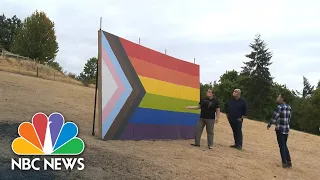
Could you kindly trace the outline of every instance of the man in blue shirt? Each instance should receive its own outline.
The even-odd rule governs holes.
[[[226,114],[231,127],[233,132],[234,140],[234,144],[229,147],[235,148],[239,150],[242,150],[243,140],[242,129],[243,119],[245,115],[246,117],[247,111],[247,103],[241,96],[241,90],[239,89],[235,89],[232,94],[233,98],[226,103]]]
[[[280,153],[282,161],[282,167],[285,168],[291,168],[292,166],[290,154],[287,145],[287,141],[289,133],[290,128],[291,112],[291,108],[286,102],[285,98],[283,94],[280,94],[277,99],[278,106],[277,106],[269,123],[267,127],[268,131],[273,123],[276,126],[275,129],[277,137],[278,145],[279,145]]]

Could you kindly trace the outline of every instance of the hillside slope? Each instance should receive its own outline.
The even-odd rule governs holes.
[[[266,124],[249,120],[245,120],[243,128],[244,134],[244,151],[240,152],[228,147],[233,143],[232,132],[224,115],[215,127],[215,146],[213,150],[206,149],[206,133],[203,134],[202,147],[198,148],[191,147],[192,140],[166,141],[112,141],[104,142],[91,135],[94,98],[94,89],[90,88],[15,74],[0,71],[0,136],[0,164],[4,164],[0,168],[0,179],[42,179],[46,178],[81,179],[209,179],[278,179],[315,180],[320,178],[320,137],[296,131],[292,131],[289,137],[289,147],[291,151],[294,169],[280,169],[280,157],[274,130],[266,130]],[[30,120],[33,114],[40,111],[49,114],[56,111],[62,113],[67,121],[73,121],[78,124],[80,135],[87,146],[83,155],[86,167],[84,171],[32,172],[10,171],[11,158],[16,157],[11,150],[11,142],[17,135],[17,127],[22,121]]]
[[[83,86],[83,83],[67,75],[68,74],[70,75],[70,73],[63,73],[52,68],[52,67],[37,63],[33,61],[28,60],[24,60],[8,57],[2,58],[4,57],[0,56],[0,71],[10,72],[19,74],[24,75],[36,77],[38,76],[40,78],[51,80],[68,83],[70,84],[74,84]],[[89,87],[94,87],[94,85],[90,84]],[[71,73],[72,75],[76,75],[74,74]]]

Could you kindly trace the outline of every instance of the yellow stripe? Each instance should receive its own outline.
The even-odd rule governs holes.
[[[141,81],[143,86],[147,93],[159,95],[176,98],[181,99],[191,100],[195,101],[199,101],[200,95],[200,89],[193,88],[185,86],[179,85],[178,85],[171,83],[150,78],[139,76],[140,81]]]

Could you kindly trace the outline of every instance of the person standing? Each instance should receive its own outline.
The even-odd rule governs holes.
[[[200,119],[199,119],[196,127],[195,138],[195,143],[190,145],[200,147],[200,139],[205,125],[206,127],[208,148],[211,149],[213,148],[214,131],[213,131],[215,122],[216,123],[218,123],[220,115],[220,107],[219,102],[214,95],[212,90],[208,88],[207,93],[207,97],[203,99],[201,99],[198,106],[188,106],[185,108],[190,109],[201,109],[200,115]]]
[[[247,103],[244,98],[241,97],[241,90],[239,89],[235,89],[232,94],[233,98],[226,103],[226,115],[232,129],[234,138],[234,144],[229,147],[235,148],[239,150],[242,150],[243,140],[242,127],[244,115],[245,117],[247,113]]]
[[[285,96],[282,94],[280,94],[277,99],[278,106],[277,106],[269,123],[267,127],[268,131],[273,123],[276,127],[275,128],[277,138],[278,146],[279,144],[280,153],[282,161],[282,167],[285,168],[291,168],[292,166],[291,160],[290,153],[287,146],[287,141],[289,133],[290,128],[291,114],[291,108],[286,102]]]

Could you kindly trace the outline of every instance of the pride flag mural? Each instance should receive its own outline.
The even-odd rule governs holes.
[[[199,65],[180,60],[137,44],[103,31],[99,31],[99,101],[99,106],[100,116],[99,127],[101,138],[105,140],[117,139],[124,140],[163,139],[188,139],[194,137],[194,129],[199,117],[199,111],[188,110],[184,107],[188,105],[198,105],[200,96],[199,69]]]

